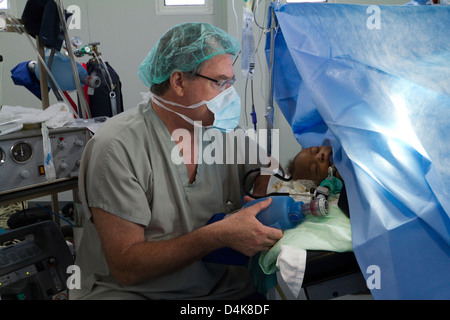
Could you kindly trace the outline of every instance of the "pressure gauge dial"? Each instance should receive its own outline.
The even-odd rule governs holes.
[[[77,36],[76,36],[71,39],[71,44],[76,48],[80,48],[83,44],[81,38]]]
[[[1,147],[0,149],[0,167],[6,160],[6,155],[3,149]]]
[[[31,159],[33,155],[33,151],[32,147],[29,143],[22,141],[14,144],[11,148],[10,152],[12,157],[14,161],[20,164],[22,164],[26,163]]]

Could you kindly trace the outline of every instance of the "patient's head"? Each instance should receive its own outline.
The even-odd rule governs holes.
[[[332,153],[332,148],[328,146],[317,146],[305,149],[304,149],[296,155],[296,156],[289,164],[287,168],[288,173],[292,176],[293,180],[312,180],[318,183],[327,178],[328,174],[328,168],[333,164],[330,160]]]

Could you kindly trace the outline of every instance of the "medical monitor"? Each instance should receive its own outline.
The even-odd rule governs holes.
[[[67,270],[69,266],[73,265],[73,257],[66,243],[58,225],[53,221],[44,221],[0,234],[0,300],[63,300],[68,298],[68,290],[67,283],[68,275]]]

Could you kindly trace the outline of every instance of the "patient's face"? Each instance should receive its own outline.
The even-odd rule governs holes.
[[[313,147],[304,149],[295,157],[293,165],[292,176],[294,180],[303,179],[308,180],[312,180],[318,182],[320,182],[328,177],[328,168],[333,164],[330,160],[332,153],[332,148],[328,146],[321,146],[319,147]]]

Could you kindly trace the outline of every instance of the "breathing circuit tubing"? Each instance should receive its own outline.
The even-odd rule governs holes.
[[[245,194],[253,198],[253,199],[257,199],[265,197],[274,196],[289,196],[289,193],[283,193],[275,192],[263,195],[264,196],[257,196],[253,194],[248,190],[247,191],[246,184],[247,180],[250,175],[256,172],[259,173],[261,172],[262,168],[254,168],[246,173],[243,179],[242,184],[243,189]],[[294,178],[291,177],[287,178],[277,173],[275,173],[272,175],[283,181],[290,181]]]

